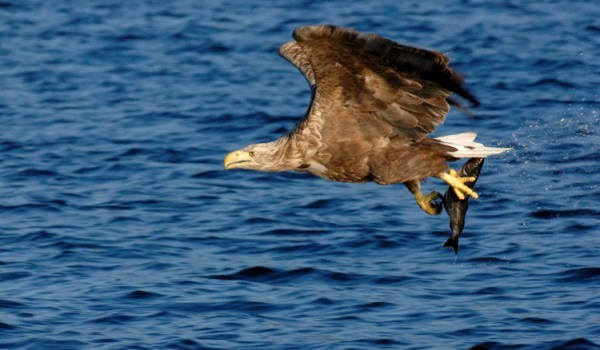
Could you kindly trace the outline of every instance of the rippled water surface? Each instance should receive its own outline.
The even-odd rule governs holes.
[[[393,1],[363,2],[155,1],[149,0],[64,2],[25,0],[0,0],[0,348],[15,349],[465,349],[598,349],[600,342],[600,138],[598,133],[600,103],[600,5],[595,1]],[[294,126],[309,102],[309,92],[303,77],[276,53],[296,26],[316,23],[330,23],[377,33],[403,43],[436,49],[448,54],[483,104],[468,115],[452,111],[436,136],[475,130],[485,144],[515,148],[511,153],[488,159],[478,183],[480,200],[472,202],[458,256],[441,247],[449,235],[448,217],[424,215],[404,187],[334,183],[299,173],[224,172],[221,161],[227,152],[251,143],[273,140]],[[441,181],[428,181],[426,190],[444,190]]]

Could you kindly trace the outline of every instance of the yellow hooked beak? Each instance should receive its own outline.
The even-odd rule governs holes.
[[[236,168],[241,167],[243,163],[245,163],[250,162],[252,158],[248,152],[238,150],[230,153],[225,157],[224,162],[224,167],[228,170]]]

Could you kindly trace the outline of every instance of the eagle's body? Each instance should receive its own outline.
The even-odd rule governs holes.
[[[457,177],[455,172],[448,172],[448,162],[461,158],[482,157],[503,152],[507,149],[489,148],[473,141],[476,136],[473,132],[434,139],[426,136],[443,122],[449,108],[449,95],[454,92],[477,105],[477,100],[462,87],[462,78],[449,68],[447,57],[440,53],[404,46],[374,35],[361,34],[353,30],[322,25],[301,27],[294,31],[294,40],[281,46],[279,53],[298,68],[305,76],[312,90],[312,103],[304,119],[288,134],[273,142],[251,145],[229,154],[225,160],[226,169],[241,168],[265,171],[305,171],[329,180],[347,182],[363,182],[372,181],[382,184],[404,183],[415,196],[419,205],[430,214],[437,214],[442,209],[432,203],[441,197],[437,192],[424,196],[420,191],[420,182],[427,177],[438,177],[450,184],[460,199],[477,194],[463,184],[474,179]]]
[[[368,138],[369,130],[384,123],[374,118],[358,117],[360,118],[348,118],[341,125],[325,121],[320,129],[312,130],[302,123],[293,132],[274,142],[280,146],[272,145],[277,151],[273,158],[278,160],[271,169],[259,169],[266,171],[279,171],[294,170],[306,172],[329,180],[343,182],[367,182],[372,181],[382,184],[403,183],[412,180],[434,176],[447,169],[447,161],[456,159],[447,153],[455,149],[445,145],[441,142],[427,138],[408,144],[402,142],[401,138],[382,138],[374,142]],[[321,140],[335,137],[336,143],[326,143]],[[342,134],[343,138],[332,136]]]

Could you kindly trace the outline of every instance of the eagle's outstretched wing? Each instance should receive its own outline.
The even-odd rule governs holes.
[[[394,134],[403,134],[413,140],[419,140],[434,130],[435,126],[442,124],[449,109],[448,96],[454,92],[477,105],[477,100],[462,87],[462,77],[449,68],[447,57],[440,53],[401,45],[373,34],[363,34],[350,29],[325,25],[301,27],[295,30],[293,36],[294,40],[281,46],[279,53],[299,69],[305,76],[314,92],[313,102],[308,114],[308,118],[318,115],[322,118],[334,118],[342,111],[347,111],[354,115],[373,115],[389,124]],[[334,110],[338,113],[327,113]]]

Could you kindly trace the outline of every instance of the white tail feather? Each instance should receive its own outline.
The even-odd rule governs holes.
[[[484,158],[488,156],[502,153],[511,150],[511,148],[501,148],[487,147],[481,143],[473,142],[478,134],[472,132],[458,134],[445,136],[436,138],[436,139],[449,146],[456,148],[457,150],[449,153],[454,157],[459,158]]]

